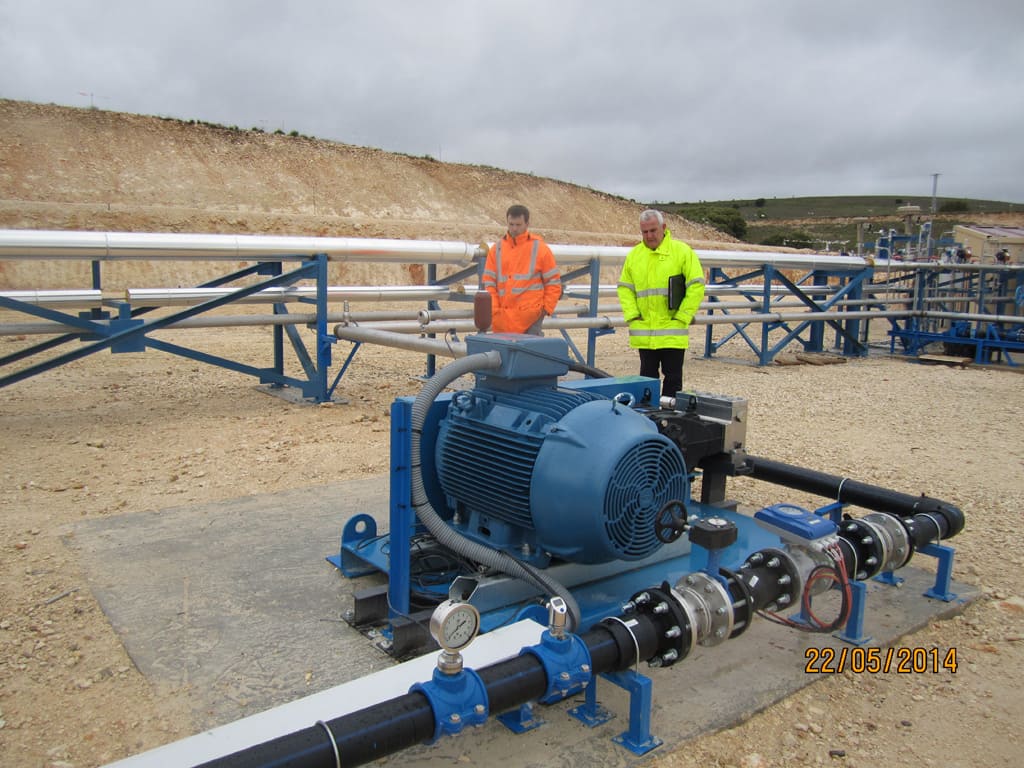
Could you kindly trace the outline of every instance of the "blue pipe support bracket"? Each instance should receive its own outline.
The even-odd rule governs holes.
[[[561,638],[556,637],[547,629],[542,635],[540,644],[522,649],[520,655],[529,654],[533,655],[540,661],[547,678],[547,690],[539,700],[542,704],[550,704],[560,701],[585,689],[593,677],[590,653],[582,639],[576,635],[567,633]]]
[[[435,729],[430,743],[435,743],[442,735],[457,735],[465,726],[479,726],[486,722],[489,712],[489,702],[485,685],[475,670],[465,668],[454,674],[447,674],[435,668],[431,682],[417,683],[410,688],[410,692],[420,692],[427,698],[434,715]]]

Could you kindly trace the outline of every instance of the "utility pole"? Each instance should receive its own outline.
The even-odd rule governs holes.
[[[931,219],[928,226],[928,239],[926,245],[926,257],[929,258],[932,256],[932,239],[934,224],[934,218],[937,213],[937,186],[940,173],[933,173],[932,197],[931,212]]]

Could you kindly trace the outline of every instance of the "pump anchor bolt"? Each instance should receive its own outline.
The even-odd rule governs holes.
[[[871,536],[865,536],[865,537],[861,539],[861,543],[866,546],[872,544],[874,540]]]
[[[777,584],[781,586],[787,585],[791,583],[791,578],[788,574],[784,574],[777,579]]]
[[[653,614],[663,614],[669,612],[669,606],[664,602],[659,602],[653,609]]]
[[[791,601],[790,595],[784,594],[778,598],[777,603],[779,606],[783,606],[788,605]]]
[[[675,661],[678,657],[678,653],[675,649],[670,649],[664,653],[661,657],[662,663],[669,663]]]
[[[621,612],[624,613],[630,613],[636,610],[636,605],[633,601],[629,601],[622,605]]]
[[[633,598],[633,602],[638,605],[644,604],[650,601],[651,598],[648,592],[643,592]]]
[[[664,634],[665,638],[672,639],[679,637],[681,635],[681,631],[680,626],[676,625],[668,629]]]
[[[869,566],[873,566],[877,564],[878,562],[877,558],[873,556],[869,557],[865,560],[865,564]]]
[[[756,552],[747,559],[750,563],[755,565],[763,561],[764,557],[763,553],[759,552]]]
[[[780,560],[776,557],[772,557],[766,564],[769,569],[773,569],[778,568],[780,564]]]

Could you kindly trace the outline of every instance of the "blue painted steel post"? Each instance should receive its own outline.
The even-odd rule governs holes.
[[[774,324],[766,320],[762,325],[761,330],[761,347],[758,351],[759,365],[763,366],[767,365],[771,362],[769,350],[770,342],[769,335]],[[770,312],[771,294],[771,287],[774,281],[775,269],[773,265],[764,265],[764,271],[763,286],[762,311],[766,313]]]
[[[332,359],[331,348],[334,337],[327,332],[328,300],[328,256],[324,253],[316,254],[316,330],[317,358],[314,387],[314,395],[316,402],[323,402],[330,399],[327,378]]]
[[[426,368],[425,375],[428,379],[436,373],[436,356],[432,353],[426,354]],[[427,285],[435,285],[437,276],[437,268],[436,264],[432,263],[427,265]],[[435,301],[428,301],[428,309],[440,309],[439,304]],[[436,338],[436,334],[430,333],[427,338]]]
[[[614,741],[637,755],[643,755],[661,745],[662,741],[651,734],[650,728],[651,722],[652,680],[631,670],[622,672],[604,674],[605,677],[629,692],[630,697],[629,714],[629,729],[616,737]]]
[[[411,578],[411,542],[415,520],[411,499],[411,439],[418,439],[411,432],[411,402],[397,399],[391,406],[390,528],[389,535],[390,550],[388,591],[389,613],[408,615],[410,608]]]
[[[598,309],[600,280],[600,264],[599,260],[595,258],[590,260],[590,280],[589,313],[591,317],[595,317]],[[586,364],[592,367],[595,365],[596,355],[596,340],[601,329],[589,328],[588,333]]]
[[[283,378],[284,370],[284,356],[283,351],[284,331],[283,326],[275,324],[272,329],[272,365],[273,371],[279,379]],[[281,262],[271,262],[265,265],[261,265],[259,274],[267,274],[276,277],[282,274],[283,266]],[[273,304],[273,313],[277,315],[286,313],[283,304]],[[279,381],[270,383],[271,388],[279,388],[283,386]]]
[[[806,350],[812,352],[822,352],[824,345],[824,321],[815,321],[810,324],[809,340],[805,347]],[[819,287],[827,286],[828,280],[828,274],[819,270],[814,270],[812,278],[812,282],[814,286]],[[811,298],[817,305],[826,300],[826,296],[818,294],[812,294]]]

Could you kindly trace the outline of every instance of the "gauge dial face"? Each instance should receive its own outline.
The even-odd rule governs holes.
[[[449,600],[442,603],[436,608],[431,620],[431,628],[438,643],[443,649],[450,651],[458,651],[467,646],[476,636],[479,630],[480,622],[480,617],[476,608],[468,603],[460,603]]]

